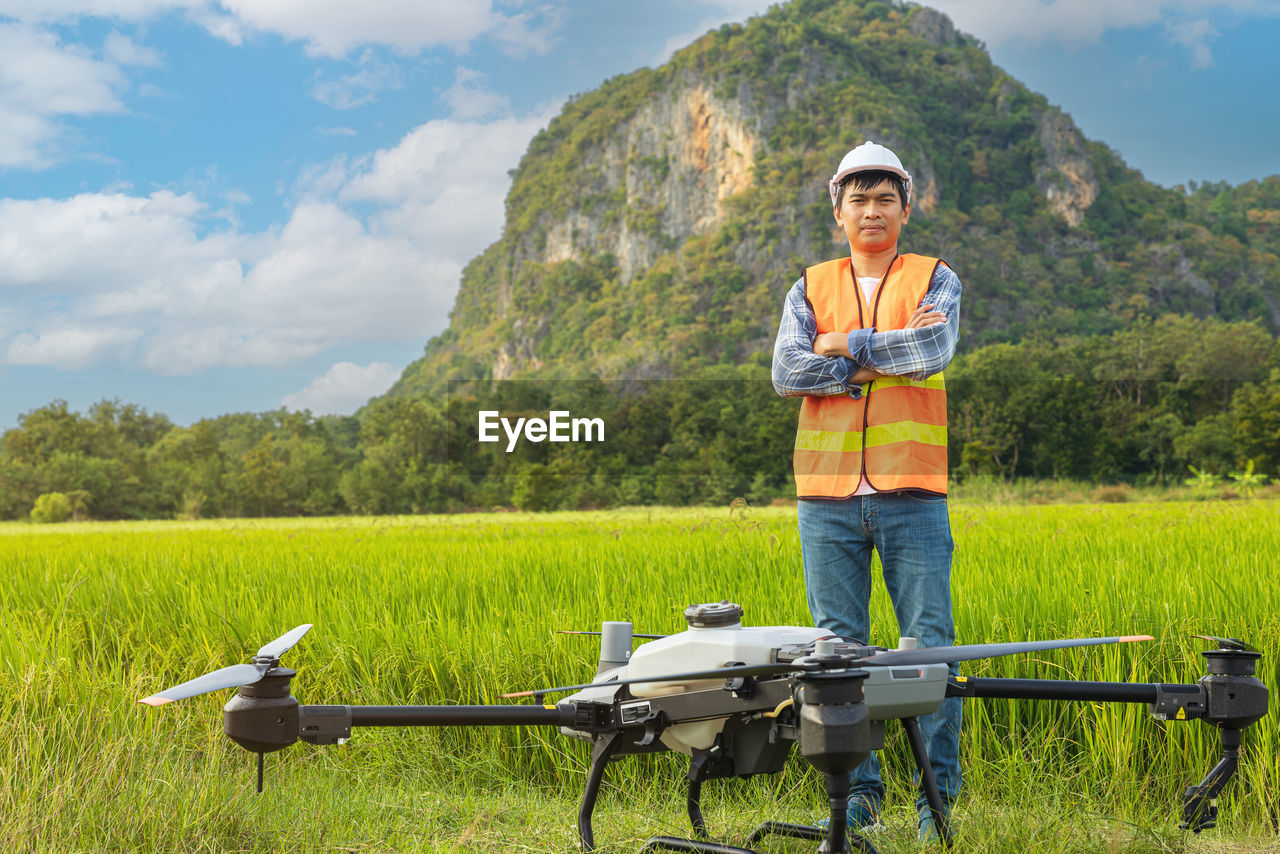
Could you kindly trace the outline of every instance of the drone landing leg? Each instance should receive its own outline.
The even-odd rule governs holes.
[[[700,808],[700,799],[702,780],[693,776],[692,767],[690,771],[689,790],[687,801],[687,809],[692,825],[694,836],[704,840],[708,835],[705,821]]]
[[[701,839],[708,838],[705,820],[700,807],[700,799],[703,782],[710,772],[711,760],[711,755],[703,751],[697,751],[691,755],[688,773],[689,787],[687,801],[687,809],[695,837]]]
[[[917,718],[909,717],[902,720],[920,775],[921,782],[932,816],[934,826],[944,846],[950,848],[953,842],[941,797]]]
[[[612,733],[596,743],[593,748],[592,762],[578,817],[578,827],[583,852],[594,852],[594,841],[591,820],[606,766],[611,758],[621,737],[621,733]]]
[[[264,753],[259,752],[257,755],[257,793],[261,794],[263,790],[263,777]]]
[[[663,851],[696,852],[700,854],[756,854],[755,850],[709,841],[705,821],[700,808],[701,786],[712,770],[712,755],[704,751],[696,751],[691,755],[688,776],[689,785],[687,808],[696,840],[665,836],[650,837],[641,849],[641,853]]]
[[[1240,740],[1240,730],[1223,728],[1221,735],[1223,748],[1223,757],[1198,785],[1188,787],[1183,794],[1183,821],[1180,827],[1198,833],[1203,830],[1215,827],[1218,813],[1217,799],[1226,783],[1237,770]]]

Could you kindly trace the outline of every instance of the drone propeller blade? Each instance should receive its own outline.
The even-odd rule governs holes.
[[[563,630],[557,630],[557,633],[573,635],[600,636],[603,632],[597,631]],[[663,639],[668,635],[656,634],[636,633],[632,632],[632,637],[646,639]]]
[[[313,624],[302,624],[264,646],[257,653],[257,657],[278,659],[286,652],[299,642],[304,635],[312,628]]]
[[[1225,649],[1239,651],[1258,652],[1255,648],[1241,640],[1233,638],[1226,638],[1214,636],[1198,635],[1193,635],[1193,637],[1217,643],[1220,649]]]
[[[140,700],[141,703],[153,706],[159,706],[173,701],[228,688],[254,684],[262,678],[268,668],[247,664],[234,665],[206,674]]]
[[[872,655],[858,660],[858,666],[867,665],[880,666],[937,664],[991,658],[1021,653],[1066,648],[1154,640],[1148,635],[1114,637],[967,645],[926,648],[914,650],[892,650]]]
[[[835,666],[844,669],[854,669],[864,666],[914,665],[946,663],[995,657],[1027,652],[1147,640],[1154,640],[1150,635],[1131,636],[940,647],[911,650],[892,650],[857,659],[845,659],[845,663],[807,661],[733,666],[699,671],[587,683],[503,694],[502,698],[515,698],[579,690],[592,687],[609,687],[648,682],[671,682],[678,683],[721,678],[778,675]]]
[[[162,705],[173,701],[228,688],[239,687],[256,683],[270,670],[272,664],[297,643],[312,628],[312,624],[302,624],[264,646],[258,652],[256,658],[262,660],[255,663],[234,665],[211,672],[140,700],[144,704],[155,706]]]
[[[513,698],[580,690],[592,687],[610,687],[649,682],[674,682],[679,683],[722,678],[775,675],[810,669],[792,662],[754,665],[741,665],[690,672],[595,682],[503,694],[502,698]]]

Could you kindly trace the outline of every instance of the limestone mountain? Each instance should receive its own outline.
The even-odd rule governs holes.
[[[1172,313],[1260,320],[1274,331],[1280,324],[1280,175],[1238,186],[1206,185],[1167,189],[1147,182],[1103,143],[1085,138],[1069,117],[994,65],[980,43],[929,7],[869,0],[794,0],[746,23],[710,32],[660,66],[617,77],[574,99],[532,142],[512,180],[502,237],[466,267],[448,330],[433,340],[388,394],[438,395],[451,380],[595,376],[607,380],[683,377],[714,364],[768,363],[782,297],[805,266],[848,253],[834,221],[824,182],[845,151],[868,138],[894,148],[915,178],[913,212],[901,248],[946,258],[964,282],[962,349],[1041,333],[1057,336],[1110,332],[1143,317]]]

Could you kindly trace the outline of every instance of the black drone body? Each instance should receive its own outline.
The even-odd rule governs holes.
[[[897,650],[849,643],[807,627],[743,628],[741,607],[725,602],[689,607],[687,631],[646,642],[633,653],[630,623],[603,624],[600,661],[594,682],[507,695],[535,697],[536,705],[436,706],[300,705],[290,691],[295,671],[280,665],[280,657],[312,627],[302,625],[261,649],[251,664],[226,667],[140,701],[151,706],[234,686],[240,689],[224,708],[224,732],[241,746],[258,755],[258,790],[262,789],[262,756],[302,741],[317,745],[343,743],[357,726],[549,726],[591,743],[591,766],[577,820],[583,851],[594,851],[592,815],[607,763],[618,756],[673,750],[689,755],[687,808],[696,839],[656,836],[647,840],[641,851],[687,851],[708,854],[750,854],[761,839],[772,834],[815,840],[823,854],[876,850],[845,824],[850,772],[883,744],[886,722],[897,719],[904,726],[942,844],[950,846],[950,834],[917,719],[953,696],[1146,704],[1156,719],[1178,721],[1198,718],[1221,730],[1222,758],[1199,783],[1183,793],[1183,827],[1197,832],[1216,825],[1218,796],[1237,768],[1242,730],[1267,714],[1268,690],[1253,674],[1260,654],[1238,640],[1208,637],[1218,648],[1204,652],[1208,673],[1194,684],[1094,682],[949,676],[949,663],[1027,652],[1152,639],[1146,635],[918,649],[905,637]],[[825,778],[831,814],[827,828],[767,821],[740,847],[709,840],[700,807],[701,787],[706,780],[781,772],[793,745]],[[546,694],[577,692],[554,704],[543,703]],[[674,662],[701,668],[674,673]]]

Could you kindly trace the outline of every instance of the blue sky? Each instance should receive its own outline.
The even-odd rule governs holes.
[[[769,4],[755,0],[632,3],[538,0],[0,0],[0,431],[17,425],[20,414],[59,398],[81,411],[104,397],[135,403],[183,423],[228,412],[285,408],[348,413],[383,390],[447,323],[462,266],[499,236],[508,178],[529,140],[573,93],[590,90],[608,77],[658,63],[707,29],[761,12]],[[1087,136],[1105,141],[1150,179],[1168,187],[1194,179],[1239,182],[1280,172],[1280,59],[1280,0],[936,0],[958,27],[983,39],[998,64],[1071,114]]]

